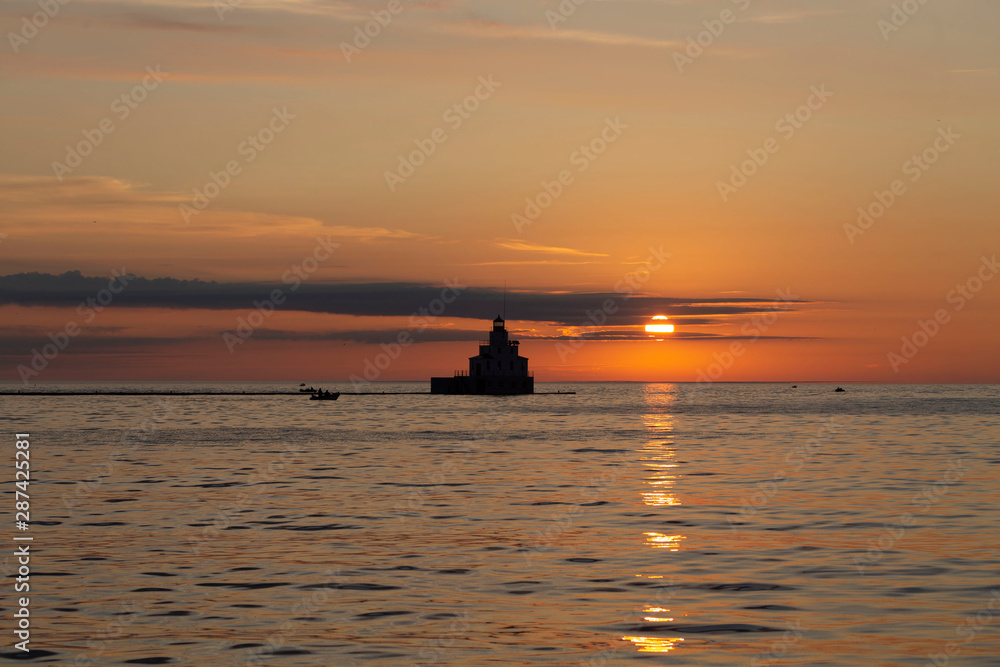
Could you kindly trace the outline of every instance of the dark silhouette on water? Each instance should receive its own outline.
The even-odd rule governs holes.
[[[835,393],[845,392],[846,390],[840,387],[838,387],[835,389]]]
[[[431,377],[431,394],[509,395],[534,393],[534,378],[528,370],[528,358],[519,355],[519,341],[510,341],[504,319],[499,314],[493,322],[493,328],[489,335],[489,340],[480,342],[478,355],[469,358],[469,371],[456,371],[453,377]]]
[[[336,392],[332,393],[327,390],[325,391],[321,389],[318,392],[311,396],[310,395],[310,400],[337,400],[340,396],[340,392]]]

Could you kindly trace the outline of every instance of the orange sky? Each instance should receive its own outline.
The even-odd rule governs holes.
[[[509,286],[508,315],[538,380],[694,380],[718,369],[718,380],[999,381],[1000,285],[992,259],[1000,248],[996,157],[1000,151],[997,8],[982,2],[927,3],[903,22],[888,2],[748,0],[722,1],[586,0],[571,14],[559,14],[559,2],[537,0],[402,2],[387,20],[389,2],[247,0],[220,16],[211,0],[101,2],[67,3],[34,32],[22,20],[40,10],[35,2],[7,2],[0,10],[5,43],[0,51],[0,110],[7,130],[0,138],[0,276],[31,272],[109,277],[113,269],[151,278],[276,285],[324,239],[339,245],[303,282],[309,286],[386,283],[444,286],[446,280],[497,293]],[[200,307],[185,299],[159,305],[113,302],[32,379],[348,379],[382,351],[376,343],[413,328],[407,316],[426,304],[398,299],[388,287],[377,295],[395,304],[380,316],[337,305],[304,313],[291,300],[231,354],[222,337],[253,304]],[[678,334],[652,341],[635,318],[587,330],[590,340],[567,356],[565,341],[579,335],[589,307],[548,321],[525,303],[564,305],[560,295],[611,294],[655,252],[670,256],[641,281],[643,316],[670,315]],[[380,380],[422,379],[464,367],[476,344],[450,332],[486,331],[500,304],[448,310],[378,376]],[[0,288],[0,380],[20,381],[18,368],[78,315],[73,307]],[[755,341],[745,334],[781,289],[798,296]],[[657,307],[656,297],[705,305],[698,315]],[[758,309],[722,313],[721,300],[752,299]],[[859,207],[875,215],[859,226]],[[354,41],[365,28],[376,37]]]

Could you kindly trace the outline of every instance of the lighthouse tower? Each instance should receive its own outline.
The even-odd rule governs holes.
[[[468,371],[456,371],[453,378],[431,378],[431,393],[504,395],[511,394],[534,394],[534,379],[528,368],[528,358],[519,355],[519,341],[511,341],[503,318],[498,315],[489,334],[489,339],[480,342],[478,355],[470,357]]]

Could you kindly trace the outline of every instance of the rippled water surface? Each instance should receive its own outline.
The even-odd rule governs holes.
[[[32,571],[31,598],[33,662],[66,664],[273,665],[1000,665],[1000,386],[852,385],[838,395],[830,385],[760,385],[580,384],[539,386],[539,390],[577,390],[576,395],[495,398],[416,395],[342,396],[338,402],[310,402],[302,396],[0,396],[0,422],[11,453],[14,432],[31,432]],[[3,475],[5,525],[12,525],[13,466]],[[7,628],[14,609],[11,578],[1,599]],[[426,384],[385,385],[385,391],[425,391]],[[15,656],[9,630],[0,661]],[[175,384],[133,387],[179,391],[190,387]],[[5,576],[14,576],[10,549],[5,550]],[[236,390],[289,389],[259,384]]]

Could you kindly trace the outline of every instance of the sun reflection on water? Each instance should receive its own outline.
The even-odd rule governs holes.
[[[675,399],[673,387],[668,385],[647,385],[646,396],[647,413],[643,415],[643,423],[649,434],[648,440],[639,453],[645,472],[644,479],[645,487],[640,493],[643,503],[648,507],[665,508],[683,505],[681,501],[674,493],[674,486],[679,478],[678,465],[673,437],[674,421],[670,408]],[[622,640],[631,642],[640,653],[665,653],[676,649],[684,639],[680,637],[623,636]],[[648,531],[643,533],[644,543],[647,547],[670,552],[678,552],[687,536]],[[669,623],[675,620],[669,608],[646,605],[641,615],[646,623]],[[636,575],[652,579],[663,579],[663,574]],[[669,560],[664,565],[669,568]]]
[[[622,636],[623,640],[631,641],[635,645],[639,652],[647,652],[665,653],[675,649],[677,644],[685,640],[682,638],[667,638],[636,636]]]
[[[654,548],[665,549],[674,552],[678,551],[680,542],[686,538],[682,535],[666,535],[654,532],[645,532],[646,539],[646,543]]]
[[[673,618],[658,616],[645,616],[644,620],[651,622],[670,622],[674,620]],[[671,610],[660,607],[647,607],[644,612],[647,614],[661,614],[665,612],[669,612]]]
[[[679,505],[680,501],[670,492],[677,478],[676,472],[677,464],[675,459],[676,455],[672,438],[674,427],[672,415],[661,413],[645,414],[642,421],[653,438],[641,449],[641,459],[647,471],[646,481],[651,488],[642,492],[643,501],[647,506],[660,507]]]

